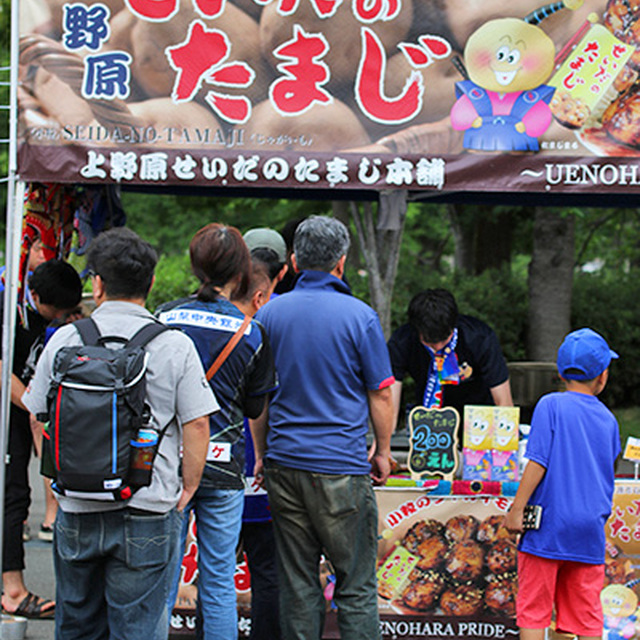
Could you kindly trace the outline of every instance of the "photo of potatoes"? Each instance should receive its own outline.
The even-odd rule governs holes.
[[[517,555],[516,538],[501,525],[505,513],[499,510],[492,501],[455,499],[440,501],[421,510],[396,527],[382,529],[378,565],[379,610],[408,615],[420,614],[459,618],[514,618],[517,587]],[[391,519],[402,510],[402,506],[392,512]]]

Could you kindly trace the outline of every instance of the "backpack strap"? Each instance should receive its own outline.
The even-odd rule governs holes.
[[[85,345],[98,345],[101,335],[96,323],[90,316],[76,321],[73,324]]]
[[[123,341],[127,343],[129,347],[143,347],[161,333],[171,328],[155,320],[143,326],[128,342],[120,337],[112,337],[117,341]],[[75,321],[73,324],[85,345],[98,345],[103,337],[100,332],[96,323],[91,316]],[[107,339],[110,341],[111,337]]]
[[[223,349],[219,354],[209,369],[206,374],[206,379],[210,381],[232,351],[241,338],[243,333],[251,322],[251,317],[246,315],[245,315],[242,323],[238,329],[227,343]]]
[[[128,343],[128,347],[140,347],[144,348],[149,342],[162,333],[172,328],[156,320],[155,320],[145,325],[132,336]]]
[[[91,317],[83,318],[72,323],[76,329],[84,345],[94,346],[99,344],[100,338],[100,334],[96,324]],[[65,352],[64,358],[60,361],[57,372],[54,373],[53,378],[54,384],[50,387],[49,395],[55,394],[58,386],[61,380],[67,372],[72,359],[75,357],[75,352],[70,349]]]

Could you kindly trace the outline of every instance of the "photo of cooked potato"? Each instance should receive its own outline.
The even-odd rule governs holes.
[[[513,575],[506,578],[490,580],[487,585],[485,592],[485,603],[489,610],[509,616],[515,616],[516,610],[517,578]]]
[[[554,116],[559,123],[568,128],[573,129],[580,129],[585,123],[590,114],[590,108],[578,98],[573,98],[568,92],[556,91],[550,104],[550,108]]]
[[[602,127],[607,134],[616,141],[635,148],[640,148],[640,85],[635,84],[631,87],[611,103],[605,111],[602,117]]]
[[[402,594],[402,602],[412,609],[419,611],[425,611],[434,609],[438,602],[440,596],[447,586],[447,580],[441,572],[433,571],[422,571],[415,568],[410,577],[410,581],[409,585]]]
[[[407,615],[413,612],[428,612],[434,616],[469,617],[485,615],[515,616],[515,595],[517,591],[516,566],[516,537],[501,526],[504,516],[477,502],[472,513],[452,513],[452,507],[446,504],[427,508],[435,517],[415,516],[395,531],[386,531],[380,541],[378,588],[381,611],[386,609]],[[394,571],[383,571],[391,565]]]
[[[465,540],[456,543],[449,549],[445,564],[445,570],[454,581],[461,582],[475,581],[480,577],[484,568],[485,554],[484,550],[480,544],[472,540]]]
[[[495,542],[489,547],[486,557],[487,567],[491,573],[501,575],[501,574],[515,572],[517,569],[517,548],[515,542],[510,539],[503,539]]]
[[[440,602],[440,606],[444,615],[459,616],[476,616],[482,608],[483,604],[483,592],[478,586],[466,585],[462,585],[448,590],[441,596]]]

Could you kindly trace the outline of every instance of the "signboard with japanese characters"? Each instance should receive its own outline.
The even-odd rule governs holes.
[[[640,462],[640,438],[632,437],[631,436],[627,438],[624,453],[624,459],[632,461],[636,463]]]
[[[433,497],[417,490],[377,492],[380,517],[378,555],[378,607],[381,618],[381,630],[384,638],[486,638],[505,639],[518,634],[515,622],[515,598],[517,591],[516,566],[516,538],[500,525],[511,501],[508,497]]]
[[[463,478],[467,480],[492,480],[502,482],[518,482],[519,407],[467,405],[464,408],[463,433]]]
[[[457,410],[451,407],[443,408],[428,408],[420,406],[412,408],[408,418],[409,438],[409,453],[407,463],[413,479],[419,479],[434,475],[451,481],[458,466],[458,427],[460,423],[460,416]]]
[[[606,524],[606,546],[605,585],[601,595],[604,614],[604,622],[603,639],[608,640],[640,638],[640,610],[637,605],[640,589],[640,482],[631,480],[617,480],[615,487],[612,513]]]
[[[428,191],[636,192],[640,183],[640,116],[637,74],[640,64],[634,33],[640,7],[623,0],[565,0],[542,8],[540,0],[440,0],[167,0],[25,0],[20,3],[19,176],[34,181],[201,186],[379,190],[393,188]]]

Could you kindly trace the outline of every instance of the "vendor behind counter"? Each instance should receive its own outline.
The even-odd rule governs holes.
[[[408,374],[415,383],[415,404],[429,407],[455,407],[462,417],[465,405],[486,405],[513,406],[509,377],[509,371],[496,334],[487,324],[472,316],[459,314],[455,297],[446,289],[427,289],[415,295],[408,306],[408,322],[393,333],[388,344],[393,371],[396,381],[392,388],[395,412],[399,414],[403,382]]]

